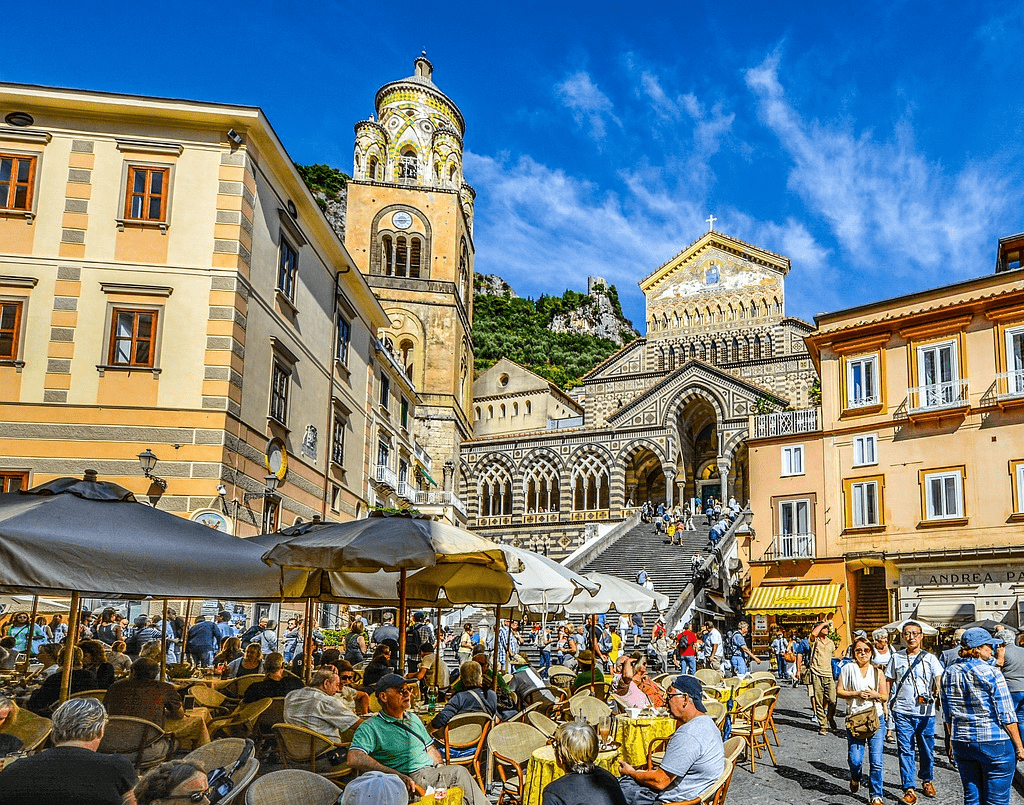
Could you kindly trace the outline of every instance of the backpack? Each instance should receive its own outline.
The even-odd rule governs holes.
[[[690,641],[688,637],[684,634],[679,637],[677,645],[679,654],[681,654],[686,651],[687,651],[690,646]]]
[[[406,635],[406,640],[405,651],[408,656],[418,657],[423,640],[422,640],[420,624],[412,624],[407,628]]]

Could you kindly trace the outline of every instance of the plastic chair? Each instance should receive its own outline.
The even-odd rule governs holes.
[[[526,778],[526,767],[534,751],[547,744],[548,739],[545,734],[531,725],[517,722],[498,724],[491,728],[486,739],[486,743],[489,753],[496,763],[501,783],[501,789],[496,805],[500,805],[507,801],[516,805],[522,805]]]
[[[196,763],[208,771],[218,768],[233,765],[237,760],[245,747],[246,741],[240,738],[226,738],[214,741],[189,753],[182,759]],[[225,805],[241,799],[249,785],[258,773],[260,762],[253,756],[231,776],[235,786],[230,793],[218,802]]]
[[[354,770],[345,764],[333,764],[322,762],[327,760],[326,755],[348,745],[355,730],[355,726],[342,734],[342,740],[338,742],[327,736],[305,727],[283,723],[273,725],[273,731],[276,737],[282,764],[287,768],[300,765],[307,766],[309,770],[331,780],[343,778],[352,774]]]
[[[50,719],[35,714],[24,708],[18,708],[17,712],[13,719],[6,721],[0,732],[14,736],[20,739],[23,745],[21,751],[27,754],[34,754],[42,748],[50,734],[52,726]]]
[[[295,769],[287,769],[265,775],[251,784],[246,792],[245,799],[246,805],[332,805],[337,802],[342,792],[341,788],[317,773]]]
[[[463,713],[454,716],[445,727],[443,732],[444,754],[444,764],[449,765],[463,765],[469,767],[472,775],[482,788],[486,788],[480,769],[480,760],[486,736],[493,723],[491,717],[484,713]],[[459,757],[452,757],[452,750],[465,750],[471,748],[475,751],[470,755]]]
[[[126,716],[110,716],[107,722],[103,737],[97,751],[106,754],[118,754],[127,757],[138,771],[144,771],[159,765],[173,752],[175,745],[174,737],[157,724],[144,719]]]
[[[273,700],[268,697],[243,706],[228,715],[214,719],[209,723],[208,727],[211,738],[219,733],[223,733],[225,737],[236,737],[256,739],[255,724],[260,715],[271,706]]]

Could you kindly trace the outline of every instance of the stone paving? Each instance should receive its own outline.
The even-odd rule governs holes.
[[[767,803],[825,803],[832,805],[851,805],[868,803],[867,780],[863,781],[858,794],[850,794],[845,733],[818,736],[805,687],[783,688],[775,714],[781,747],[773,747],[778,765],[774,767],[764,751],[758,761],[756,774],[751,774],[749,761],[743,761],[735,771],[728,795],[727,805],[763,805]],[[942,752],[940,737],[934,781],[938,796],[933,799],[925,798],[918,787],[918,805],[958,805],[965,801],[959,775]],[[885,744],[884,798],[887,805],[898,803],[902,792],[895,744]],[[1011,796],[1011,803],[1024,803],[1024,798],[1017,790]],[[840,715],[837,720],[841,727],[843,721]],[[869,766],[865,760],[865,773]]]

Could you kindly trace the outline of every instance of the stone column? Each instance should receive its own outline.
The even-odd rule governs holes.
[[[664,472],[666,479],[666,500],[665,502],[666,508],[670,507],[674,505],[675,483],[675,479],[674,468],[670,471]]]
[[[451,492],[453,491],[453,487],[454,471],[455,467],[453,462],[449,460],[445,462],[442,468],[443,472],[443,487],[444,491]]]
[[[721,481],[721,499],[724,506],[729,501],[729,472],[731,467],[731,463],[730,459],[724,457],[720,457],[717,462]]]

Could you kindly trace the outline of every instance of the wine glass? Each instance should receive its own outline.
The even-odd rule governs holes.
[[[610,716],[604,716],[599,719],[598,726],[598,732],[602,747],[608,746],[608,740],[611,727]]]

